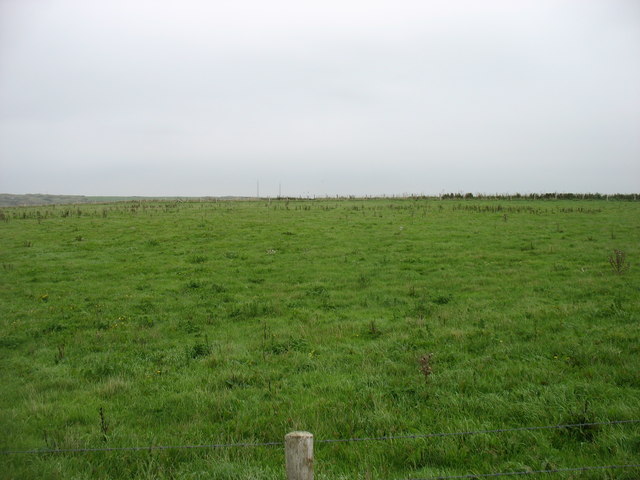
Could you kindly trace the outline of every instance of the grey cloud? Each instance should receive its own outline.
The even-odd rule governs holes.
[[[253,194],[257,177],[273,192],[284,179],[291,193],[346,194],[459,191],[638,191],[640,150],[640,18],[634,1],[613,1],[435,2],[327,2],[312,5],[284,0],[269,4],[255,1],[215,2],[86,2],[55,0],[44,2],[5,2],[0,14],[0,130],[0,190],[92,194]]]

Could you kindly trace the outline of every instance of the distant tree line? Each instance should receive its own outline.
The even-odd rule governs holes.
[[[256,200],[256,197],[227,196],[221,197],[136,197],[63,195],[37,194],[0,194],[0,207],[21,206],[37,206],[75,204],[110,203],[132,201],[142,202],[149,201],[212,201],[235,200]],[[448,199],[519,200],[603,200],[636,201],[640,200],[640,193],[631,194],[569,193],[491,194],[455,193],[445,193],[438,196],[405,194],[395,196],[380,195],[364,196],[349,195],[345,196],[336,195],[336,199],[399,198],[430,199],[436,198]],[[292,201],[299,200],[310,200],[310,197],[301,197],[281,196],[272,198],[276,200]],[[316,198],[334,198],[326,196]]]
[[[638,201],[640,198],[640,194],[622,194],[618,193],[614,194],[586,193],[538,193],[522,194],[518,193],[512,194],[495,194],[491,195],[485,194],[459,193],[446,193],[439,196],[443,199],[468,199],[505,200],[521,199],[526,200],[607,200]]]

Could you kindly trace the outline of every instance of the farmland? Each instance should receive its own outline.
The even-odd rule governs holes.
[[[636,201],[406,198],[182,202],[140,201],[106,204],[2,208],[0,219],[0,422],[0,450],[67,449],[280,441],[289,430],[309,430],[320,440],[464,431],[640,418],[640,203]],[[640,423],[459,437],[317,444],[316,479],[386,479],[639,463]],[[260,447],[1,455],[0,464],[4,478],[162,478],[283,479],[282,448]],[[556,474],[552,478],[638,478],[638,469]]]

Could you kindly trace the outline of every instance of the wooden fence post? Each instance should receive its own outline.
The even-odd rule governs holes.
[[[310,432],[297,431],[289,433],[285,437],[285,449],[286,471],[288,480],[313,480],[314,476],[313,471],[313,436]]]

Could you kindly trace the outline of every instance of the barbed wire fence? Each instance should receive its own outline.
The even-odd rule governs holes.
[[[598,426],[617,425],[640,423],[640,419],[630,419],[626,420],[618,420],[537,426],[446,432],[366,437],[323,439],[317,439],[314,443],[321,444],[383,441],[438,438],[456,436],[460,437],[484,434],[496,434],[514,432],[582,428],[590,428]],[[211,449],[234,448],[271,447],[281,447],[285,446],[285,441],[272,441],[270,442],[247,442],[180,445],[150,445],[146,446],[48,449],[8,450],[0,451],[0,455],[57,454],[106,452],[170,450],[177,449]],[[633,464],[582,466],[541,470],[532,470],[505,472],[479,473],[460,475],[417,478],[410,478],[405,480],[442,480],[482,478],[508,476],[518,476],[570,472],[640,468],[640,463]]]

